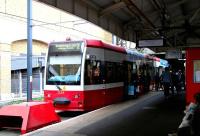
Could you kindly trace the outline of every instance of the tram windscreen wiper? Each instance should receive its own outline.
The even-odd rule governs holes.
[[[55,75],[59,75],[57,73],[52,66],[49,66],[48,70],[51,74],[55,76]],[[53,83],[56,87],[58,90],[62,90],[55,81],[54,83],[53,81]]]

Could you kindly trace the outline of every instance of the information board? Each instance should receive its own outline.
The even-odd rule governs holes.
[[[49,48],[49,52],[52,52],[50,53],[54,52],[58,53],[61,52],[59,53],[63,52],[67,52],[71,51],[69,52],[77,51],[81,51],[81,47],[83,42],[66,42],[64,43],[54,43],[50,44]]]

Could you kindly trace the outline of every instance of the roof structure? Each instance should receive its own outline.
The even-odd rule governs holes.
[[[158,39],[163,38],[165,42],[163,47],[159,48],[160,47],[152,48],[155,52],[173,48],[177,48],[184,49],[187,47],[193,47],[200,46],[200,0],[37,0],[50,5],[65,11],[69,12],[97,25],[109,31],[123,39],[135,42],[142,39]]]

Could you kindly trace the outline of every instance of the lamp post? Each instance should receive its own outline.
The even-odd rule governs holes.
[[[28,39],[27,46],[27,99],[28,103],[30,101],[32,101],[32,0],[27,0],[27,41]]]

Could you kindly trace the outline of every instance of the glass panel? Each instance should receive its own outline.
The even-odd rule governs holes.
[[[60,84],[62,85],[66,84],[75,85],[80,84],[80,66],[82,65],[78,64],[66,64],[68,65],[62,64],[57,64],[55,65],[49,65],[48,72],[48,77],[47,81],[49,81],[46,83],[51,84],[58,84],[56,85]]]
[[[80,85],[81,69],[81,64],[83,48],[83,42],[69,42],[65,43],[55,43],[51,44],[49,50],[48,54],[47,69],[47,73],[46,77],[47,81],[47,84],[52,85]]]
[[[194,83],[200,83],[200,60],[194,60],[193,64],[194,62]]]
[[[114,63],[110,62],[106,62],[106,66],[105,64],[106,70],[106,75],[105,73],[106,77],[105,76],[106,80],[106,83],[113,83],[114,81],[113,82],[114,78],[113,79],[114,74],[113,76],[114,72],[113,70],[114,68]]]
[[[102,84],[104,81],[104,77],[103,72],[104,74],[103,70],[103,66],[101,61],[91,60],[87,60],[85,64],[85,84],[87,85],[98,84]]]

